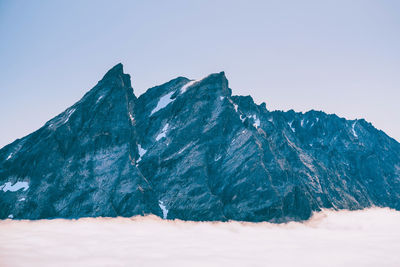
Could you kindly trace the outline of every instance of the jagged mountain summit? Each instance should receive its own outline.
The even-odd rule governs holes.
[[[105,74],[102,80],[79,101],[35,132],[0,149],[0,218],[28,219],[93,217],[98,216],[128,216],[151,214],[170,219],[199,220],[231,220],[280,222],[308,219],[313,212],[323,208],[344,209],[360,209],[373,206],[389,207],[400,210],[400,144],[364,120],[349,120],[315,111],[305,113],[268,111],[265,104],[256,105],[250,96],[232,96],[225,73],[212,74],[198,81],[180,77],[150,89],[138,98],[134,94],[129,75],[123,73],[122,64],[118,64]]]

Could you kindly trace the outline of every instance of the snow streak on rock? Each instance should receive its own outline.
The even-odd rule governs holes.
[[[9,191],[14,192],[19,191],[17,190],[23,189],[23,191],[24,191],[28,190],[29,186],[28,182],[21,182],[17,181],[13,186],[11,182],[6,182],[4,185],[0,186],[0,190],[3,190],[5,192]]]

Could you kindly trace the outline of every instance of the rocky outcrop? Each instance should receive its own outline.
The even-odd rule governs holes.
[[[181,77],[150,89],[138,98],[134,95],[129,75],[123,73],[122,65],[118,64],[107,73],[102,80],[79,101],[35,132],[0,149],[0,218],[12,217],[16,219],[69,218],[104,216],[126,216],[153,214],[169,219],[200,220],[232,220],[281,222],[308,219],[312,213],[322,208],[345,209],[360,209],[372,206],[381,206],[400,209],[400,144],[364,120],[348,120],[316,111],[304,113],[268,111],[265,104],[256,105],[250,96],[232,96],[224,72],[212,74],[202,80],[194,81]]]

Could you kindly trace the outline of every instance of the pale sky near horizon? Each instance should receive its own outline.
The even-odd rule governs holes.
[[[38,129],[47,121],[76,102],[101,79],[107,70],[119,62],[123,62],[125,72],[131,74],[135,93],[138,97],[148,88],[168,81],[178,76],[198,79],[215,72],[225,71],[234,94],[252,95],[256,103],[266,102],[268,109],[307,111],[311,109],[321,110],[351,119],[364,118],[400,142],[400,1],[210,1],[44,1],[0,0],[0,148],[5,145]]]

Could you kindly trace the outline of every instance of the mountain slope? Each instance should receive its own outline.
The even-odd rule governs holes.
[[[0,219],[9,217],[34,219],[61,217],[72,218],[90,216],[127,216],[152,213],[169,219],[178,218],[188,220],[233,220],[282,222],[309,218],[312,212],[323,208],[346,209],[359,209],[372,206],[382,206],[400,209],[400,144],[363,120],[349,121],[339,117],[315,111],[304,113],[268,111],[264,104],[256,105],[250,96],[232,96],[224,73],[213,74],[199,81],[193,81],[180,77],[162,85],[151,88],[138,98],[134,95],[129,75],[123,73],[122,65],[118,64],[107,73],[102,80],[77,103],[30,135],[0,149]]]
[[[16,218],[25,218],[34,219],[60,217],[73,218],[87,216],[129,216],[152,212],[156,213],[158,209],[157,201],[153,197],[154,193],[146,180],[132,163],[137,154],[135,142],[135,129],[130,118],[137,100],[133,93],[129,76],[122,73],[122,65],[117,65],[107,73],[99,83],[77,103],[47,123],[40,129],[32,134],[5,147],[0,152],[0,158],[3,159],[0,166],[0,175],[1,179],[12,184],[21,181],[28,183],[30,187],[13,192],[4,188],[0,195],[0,217],[4,218],[11,214]]]

